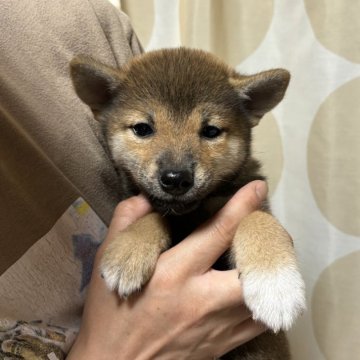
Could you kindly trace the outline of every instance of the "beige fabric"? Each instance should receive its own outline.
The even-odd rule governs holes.
[[[14,262],[37,240],[47,231],[75,198],[77,192],[47,157],[10,116],[6,117],[2,106],[0,117],[0,152],[1,156],[0,169],[1,173],[0,180],[0,197],[1,201],[0,212],[1,239],[0,264],[0,274],[4,271]]]
[[[294,360],[344,360],[360,358],[360,328],[359,324],[360,272],[360,161],[359,122],[360,72],[359,1],[323,0],[276,1],[266,0],[243,1],[231,0],[148,0],[145,8],[141,0],[120,0],[123,7],[134,21],[134,26],[147,49],[183,45],[203,48],[216,54],[246,74],[274,67],[284,67],[290,70],[292,77],[284,102],[263,119],[255,130],[254,151],[263,162],[270,181],[272,209],[293,236],[307,286],[308,310],[290,333],[291,346]]]
[[[258,47],[265,36],[270,25],[273,13],[273,0],[254,0],[246,2],[246,6],[243,1],[233,0],[219,0],[215,1],[197,0],[184,0],[180,2],[180,19],[181,31],[180,35],[182,45],[198,48],[199,47],[212,52],[222,58],[226,59],[230,65],[237,65],[254,51]],[[251,41],[248,41],[248,29],[251,29]]]
[[[131,15],[131,22],[138,36],[141,36],[142,42],[144,44],[148,44],[151,38],[155,19],[154,12],[154,1],[134,0],[129,1],[121,1],[121,9],[126,13]]]
[[[142,50],[125,15],[121,13],[106,0],[6,0],[0,2],[0,232],[0,359],[12,360],[20,357],[25,360],[42,359],[64,359],[78,329],[86,288],[89,281],[96,249],[105,236],[106,224],[110,219],[114,208],[121,197],[118,188],[119,180],[104,146],[100,125],[94,120],[90,111],[76,96],[69,77],[69,61],[77,54],[90,55],[110,65],[120,66]]]
[[[91,205],[104,221],[108,222],[114,206],[120,198],[117,189],[117,176],[103,147],[100,126],[93,118],[89,110],[75,95],[69,76],[68,63],[77,54],[91,55],[106,63],[116,66],[124,63],[141,49],[126,17],[105,0],[56,0],[52,1],[40,0],[30,1],[12,0],[0,2],[0,172],[0,225],[1,231],[0,273],[24,253],[31,244],[48,231],[55,221],[77,196],[82,195]]]
[[[48,233],[42,237],[18,260],[0,276],[0,359],[12,359],[11,355],[21,355],[25,360],[42,359],[50,359],[50,354],[54,352],[54,359],[63,359],[72,344],[77,332],[81,318],[82,308],[91,274],[95,255],[98,247],[106,235],[107,228],[84,200],[79,197],[62,215]]]

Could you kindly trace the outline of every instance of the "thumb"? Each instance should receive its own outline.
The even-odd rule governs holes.
[[[101,247],[107,246],[114,238],[118,233],[122,231],[131,224],[135,222],[147,214],[151,212],[152,208],[148,200],[142,195],[138,195],[127,199],[119,203],[115,209],[108,231],[106,238]]]

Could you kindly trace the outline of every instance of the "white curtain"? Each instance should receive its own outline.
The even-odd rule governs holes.
[[[145,48],[150,49],[183,45],[205,49],[218,55],[241,72],[250,73],[275,67],[283,67],[291,71],[292,79],[285,99],[273,112],[265,117],[255,131],[254,151],[262,161],[269,178],[273,211],[293,237],[307,286],[308,310],[289,334],[294,360],[339,360],[360,359],[360,95],[360,1],[322,0],[135,0],[121,0],[122,9],[127,12]]]

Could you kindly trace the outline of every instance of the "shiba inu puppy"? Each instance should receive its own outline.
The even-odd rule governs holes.
[[[109,246],[102,259],[101,270],[108,287],[117,291],[123,298],[140,289],[151,277],[160,253],[182,239],[196,227],[220,208],[240,188],[252,180],[263,179],[259,163],[251,156],[251,132],[263,115],[275,107],[283,98],[290,79],[289,73],[282,69],[269,70],[250,76],[240,74],[212,55],[203,51],[181,48],[150,52],[136,57],[121,69],[114,69],[87,57],[76,57],[71,64],[71,74],[75,89],[81,100],[89,105],[95,116],[103,125],[110,152],[121,176],[124,198],[139,192],[146,194],[156,211],[146,216],[125,231]],[[228,257],[222,257],[215,266],[219,268],[238,268],[245,300],[255,319],[262,322],[275,332],[288,329],[305,306],[303,281],[298,271],[291,238],[269,213],[268,205],[264,202],[262,211],[254,212],[242,221],[237,231]],[[289,353],[282,331],[278,335],[268,332],[223,358],[230,359],[289,359]]]

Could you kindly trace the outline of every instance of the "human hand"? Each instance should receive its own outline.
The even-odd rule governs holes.
[[[267,190],[264,182],[254,181],[239,190],[215,216],[191,234],[179,244],[165,252],[160,257],[153,276],[140,293],[133,295],[126,300],[120,299],[116,293],[108,290],[98,270],[99,260],[104,249],[120,231],[151,211],[151,207],[147,200],[141,196],[131,198],[119,204],[116,210],[106,239],[98,251],[84,310],[80,332],[67,359],[71,360],[92,359],[123,359],[139,360],[152,359],[210,359],[223,354],[255,337],[265,330],[262,324],[254,322],[248,309],[244,306],[242,291],[236,270],[217,271],[210,268],[220,255],[228,249],[237,227],[242,218],[258,208],[266,196]]]

